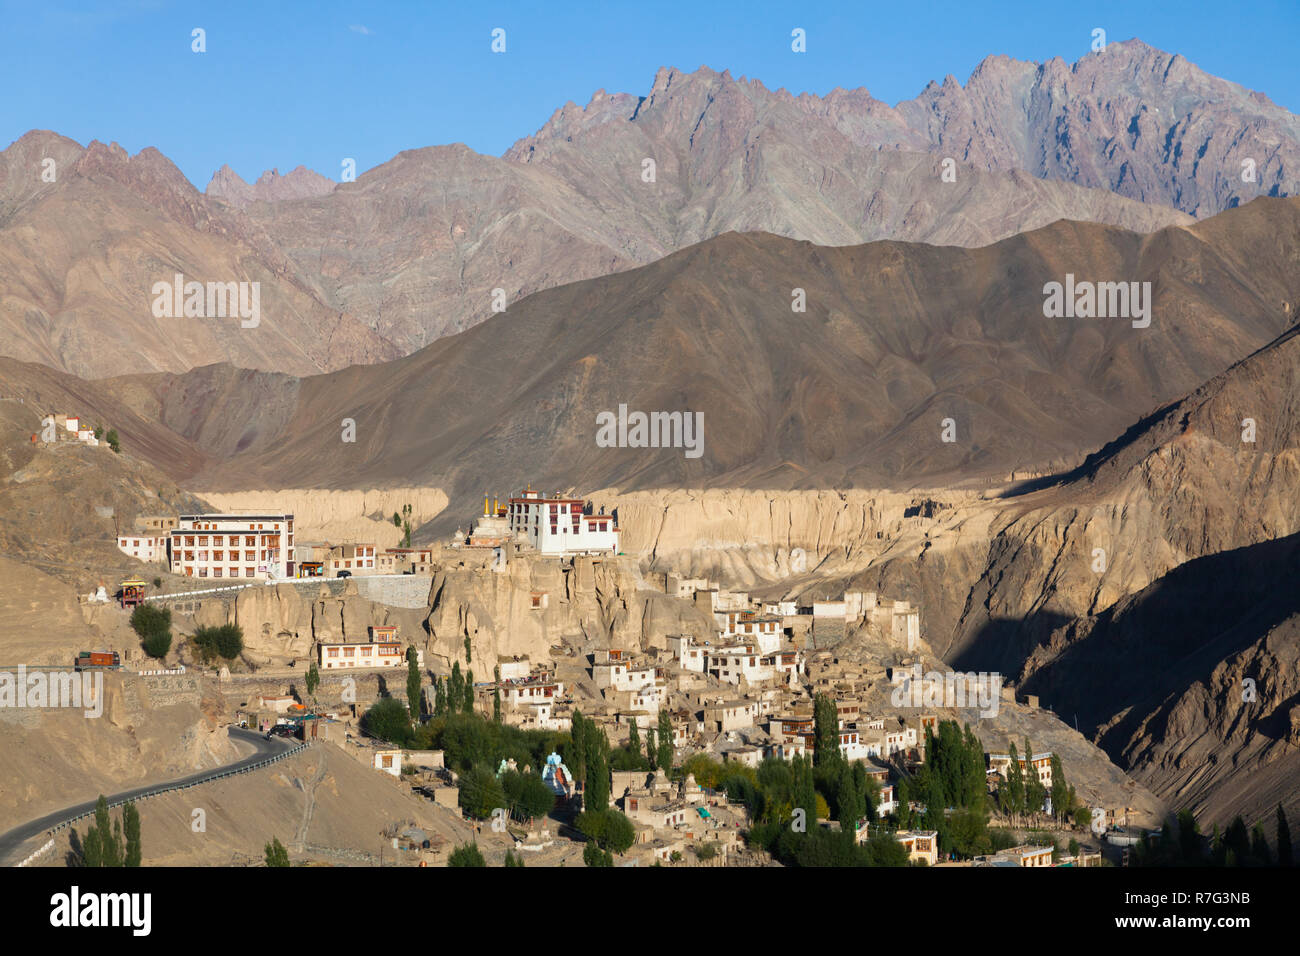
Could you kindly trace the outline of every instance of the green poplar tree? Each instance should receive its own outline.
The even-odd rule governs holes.
[[[1019,755],[1014,742],[1010,742],[1009,749],[1010,764],[1008,770],[1007,790],[1008,794],[1007,810],[1013,819],[1017,819],[1024,814],[1026,805],[1026,794],[1024,777],[1019,760]]]
[[[124,804],[122,816],[125,844],[124,865],[128,867],[140,867],[142,859],[141,828],[140,815],[134,803],[129,801]]]
[[[500,724],[502,717],[500,683],[500,671],[499,664],[494,666],[493,716],[495,722]]]
[[[607,810],[609,804],[610,778],[604,748],[596,745],[589,760],[587,781],[584,793],[584,811],[590,813],[601,813]]]
[[[672,770],[674,750],[673,745],[673,735],[671,721],[666,710],[660,709],[658,717],[658,766],[667,774]]]
[[[815,696],[814,711],[814,737],[815,741],[814,762],[816,767],[828,767],[838,762],[842,755],[839,748],[839,729],[837,709],[833,700],[825,694],[819,694]]]
[[[858,823],[866,814],[865,802],[861,793],[855,785],[852,772],[841,774],[837,795],[838,813],[837,818],[843,832],[852,833],[856,831]]]
[[[641,754],[641,744],[637,719],[633,717],[630,723],[628,750],[634,755],[639,757]]]
[[[458,662],[453,662],[451,674],[448,681],[448,712],[453,714],[459,712],[464,698],[464,682]]]
[[[289,867],[290,865],[288,854],[286,849],[280,842],[277,837],[273,837],[273,841],[265,845],[264,849],[266,866],[271,867]]]
[[[417,652],[414,645],[409,645],[406,654],[408,666],[407,683],[406,688],[408,709],[413,720],[418,720],[420,713],[420,700],[421,678],[417,660]]]

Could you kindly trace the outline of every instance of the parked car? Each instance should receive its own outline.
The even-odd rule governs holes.
[[[349,578],[353,575],[349,570],[343,570],[338,572],[337,577],[342,578]]]

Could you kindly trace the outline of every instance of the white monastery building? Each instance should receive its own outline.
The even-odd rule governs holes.
[[[171,572],[191,577],[215,579],[292,578],[294,573],[294,518],[292,514],[198,514],[180,516],[178,527],[170,531]]]
[[[508,500],[509,529],[544,555],[562,555],[588,553],[618,553],[619,531],[611,514],[585,514],[585,501],[579,498],[547,497],[541,492],[528,489]]]

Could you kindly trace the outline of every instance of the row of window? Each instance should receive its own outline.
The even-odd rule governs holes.
[[[190,530],[221,530],[217,523],[199,523],[195,522]],[[250,523],[247,530],[253,531],[256,530],[265,530],[263,524],[259,523],[255,525]],[[280,523],[274,523],[271,528],[278,531],[280,527]]]
[[[328,658],[355,658],[357,650],[362,652],[360,656],[365,657],[375,656],[375,645],[364,645],[359,647],[326,647],[326,654]],[[392,645],[378,645],[378,656],[401,656],[400,645],[394,644]]]
[[[211,560],[216,561],[226,561],[226,551],[213,551],[211,559],[209,559],[209,552],[200,550],[197,554],[197,560],[203,562]],[[249,551],[243,552],[243,560],[247,562],[264,561],[268,560],[268,552],[264,550],[259,553],[255,551]],[[185,551],[182,558],[178,557],[174,560],[183,560],[187,562],[195,562],[196,551]],[[241,552],[233,550],[229,554],[231,560],[239,561]]]
[[[197,576],[201,578],[208,577],[211,569],[211,577],[216,578],[221,578],[225,576],[232,578],[236,578],[240,577],[240,569],[236,567],[230,567],[228,576],[223,574],[224,569],[219,567],[210,569],[206,567],[199,567],[197,570]],[[249,578],[255,577],[256,572],[254,567],[247,567],[243,569],[243,576]],[[185,566],[184,571],[185,576],[194,576],[194,568]],[[178,571],[181,569],[174,569]]]
[[[264,546],[278,545],[280,536],[272,535],[263,535],[260,543]],[[254,546],[258,543],[256,535],[243,536],[243,545],[248,546]],[[219,546],[225,544],[226,535],[213,535],[211,544]],[[196,546],[196,536],[190,534],[184,537],[184,544],[191,547]],[[198,535],[197,540],[198,546],[206,546],[210,543],[207,535]],[[240,544],[240,535],[229,535],[229,544],[236,547]],[[292,547],[292,536],[288,537],[288,546]],[[177,535],[177,539],[181,538]]]

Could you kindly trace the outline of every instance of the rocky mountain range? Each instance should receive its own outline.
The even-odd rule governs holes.
[[[252,185],[246,182],[226,164],[225,165],[214,174],[205,191],[205,196],[217,198],[242,209],[256,202],[271,202],[320,196],[332,192],[337,184],[333,181],[300,165],[282,177],[277,169],[265,171]]]
[[[1073,464],[1154,408],[1186,393],[1287,329],[1299,301],[1300,201],[1264,199],[1192,227],[1166,229],[1149,236],[1096,225],[1062,223],[973,251],[888,242],[830,249],[759,233],[727,234],[638,269],[538,293],[499,316],[396,362],[304,378],[209,368],[178,376],[132,377],[104,382],[105,390],[178,435],[207,461],[189,480],[208,490],[289,487],[371,487],[394,482],[441,487],[456,501],[529,480],[556,487],[903,488],[1000,481],[1013,471]],[[1151,283],[1151,324],[1141,329],[1128,319],[1045,318],[1043,286],[1075,273],[1104,281]],[[625,409],[702,413],[705,433],[700,456],[688,456],[683,442],[672,448],[601,447],[596,440],[597,414]],[[355,422],[356,442],[341,442],[344,419]],[[807,311],[795,311],[794,289],[802,289]]]
[[[1261,195],[1289,195],[1300,144],[1296,117],[1262,96],[1206,74],[1181,58],[1129,40],[1065,65],[988,58],[962,87],[950,78],[891,108],[862,89],[796,97],[723,72],[660,70],[646,96],[597,93],[583,109],[570,104],[497,159],[457,145],[410,150],[340,186],[301,167],[282,177],[272,170],[250,185],[223,167],[202,195],[155,149],[129,158],[122,149],[33,131],[0,155],[0,351],[92,378],[133,371],[181,371],[216,360],[251,368],[302,375],[388,360],[476,324],[533,292],[631,268],[729,231],[762,231],[824,245],[851,245],[882,238],[974,247],[1070,218],[1146,232],[1232,207]],[[188,281],[260,283],[262,321],[253,329],[219,316],[154,316],[150,290],[179,274]]]

